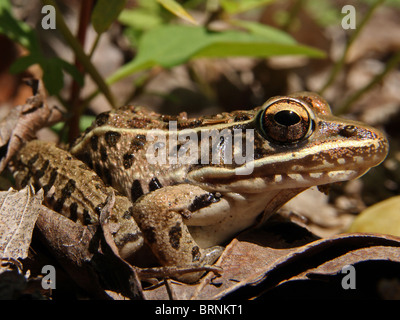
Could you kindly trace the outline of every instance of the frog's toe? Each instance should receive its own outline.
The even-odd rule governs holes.
[[[202,265],[212,265],[221,255],[224,249],[224,247],[220,246],[214,246],[204,249],[203,250],[203,254]]]

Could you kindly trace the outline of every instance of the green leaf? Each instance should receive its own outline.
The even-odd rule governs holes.
[[[11,5],[10,1],[6,0],[0,0],[0,13],[4,10],[10,11],[11,9]]]
[[[26,56],[23,56],[17,59],[10,67],[10,72],[15,74],[20,73],[27,69],[28,68],[32,65],[36,63],[40,60],[40,56],[36,53],[33,53]]]
[[[81,73],[77,70],[75,66],[71,64],[64,60],[57,57],[51,58],[43,58],[38,62],[43,70],[43,80],[47,90],[52,95],[57,93],[63,88],[64,84],[63,70],[69,73],[77,82],[81,87],[83,84],[83,77]]]
[[[48,59],[43,59],[40,64],[43,70],[43,81],[48,92],[52,95],[58,92],[62,89],[63,85],[63,76],[62,69],[60,63],[60,59],[56,58],[50,58]]]
[[[98,0],[93,10],[91,21],[96,32],[100,34],[106,31],[110,26],[118,17],[121,12],[125,6],[126,0],[112,0],[114,1],[106,0]]]
[[[79,121],[79,127],[81,132],[82,132],[87,129],[87,128],[91,126],[91,125],[94,121],[96,117],[92,115],[81,115]]]
[[[138,9],[130,10],[126,9],[121,12],[118,18],[119,22],[127,26],[132,27],[136,29],[145,30],[150,29],[162,24],[162,20],[160,16],[153,13],[145,9]]]
[[[245,42],[241,43],[235,42],[225,42],[223,43],[216,43],[202,49],[194,56],[195,58],[202,57],[223,57],[232,56],[263,57],[267,57],[285,55],[303,55],[316,58],[323,58],[323,53],[318,50],[306,46],[298,45],[292,45],[272,43],[251,43]]]
[[[230,23],[235,26],[241,27],[253,34],[259,35],[268,38],[271,42],[275,42],[291,44],[295,44],[296,40],[287,33],[281,30],[272,27],[267,25],[256,22],[241,20],[231,20]]]
[[[32,52],[36,52],[40,51],[38,41],[36,35],[32,29],[25,23],[14,18],[11,6],[8,0],[0,0],[0,32],[6,35],[7,37],[25,47],[28,51]]]
[[[264,5],[275,1],[273,0],[221,0],[221,5],[226,12],[230,14],[235,14],[247,11]]]
[[[83,87],[84,83],[84,78],[81,72],[73,65],[66,61],[62,59],[58,59],[60,60],[59,63],[63,70],[70,74],[77,83],[82,87]]]
[[[24,71],[30,66],[34,64],[39,64],[43,70],[43,80],[46,88],[51,95],[57,93],[62,89],[63,85],[63,77],[62,70],[64,70],[70,74],[77,82],[81,86],[83,86],[83,78],[82,74],[78,71],[76,67],[68,62],[57,57],[49,58],[45,58],[40,54],[34,53],[29,55],[21,57],[18,59],[11,65],[10,70],[11,73],[19,73]]]
[[[273,37],[260,34],[255,34],[237,31],[212,32],[203,27],[197,27],[178,25],[169,25],[156,28],[145,33],[139,41],[138,52],[136,58],[121,68],[106,81],[112,83],[133,73],[157,65],[169,68],[184,63],[193,58],[202,57],[223,57],[238,56],[267,57],[277,55],[292,55],[299,54],[321,59],[324,55],[322,51],[309,47],[298,44],[288,37]]]
[[[44,57],[34,30],[25,23],[17,20],[13,17],[9,1],[5,0],[0,0],[0,32],[6,35],[12,40],[18,43],[24,47],[29,51],[29,55],[18,58],[10,67],[10,72],[15,73],[21,73],[33,64],[39,64],[43,71],[43,81],[47,89],[51,95],[59,92],[63,86],[63,69],[72,75],[77,82],[81,85],[83,84],[83,77],[75,67],[69,63],[57,57],[50,58]]]
[[[162,6],[175,15],[191,23],[196,25],[198,24],[196,20],[177,2],[173,0],[158,0],[156,1],[162,5]]]

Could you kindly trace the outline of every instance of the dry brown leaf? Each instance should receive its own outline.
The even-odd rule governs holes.
[[[177,299],[220,299],[230,297],[242,298],[246,299],[260,296],[284,284],[298,280],[309,281],[339,274],[345,265],[358,265],[366,262],[388,260],[395,264],[400,265],[400,238],[381,235],[363,234],[350,234],[338,235],[322,239],[318,239],[306,230],[291,223],[278,222],[264,229],[253,230],[233,240],[227,247],[217,264],[223,268],[223,272],[219,278],[210,273],[195,285],[188,285],[177,283],[170,283],[168,290],[174,293],[170,295],[164,285],[144,291],[147,299],[167,299],[172,296]]]
[[[34,194],[33,189],[29,186],[19,191],[11,189],[5,192],[0,192],[0,257],[4,259],[23,259],[27,257],[32,235],[33,228],[38,217],[43,199],[43,192],[41,192]]]
[[[117,292],[130,299],[142,299],[141,287],[134,269],[128,264],[115,254],[106,241],[100,226],[82,226],[63,216],[47,208],[41,212],[37,222],[37,226],[43,239],[42,240],[47,246],[63,268],[78,285],[94,297],[100,299],[110,299],[111,297],[107,292],[110,290]]]
[[[33,80],[30,82],[33,89],[34,95],[26,101],[25,105],[19,105],[13,108],[10,112],[0,123],[0,172],[2,172],[12,157],[19,149],[24,142],[34,139],[38,130],[44,127],[52,125],[62,120],[62,114],[60,110],[55,107],[51,108],[47,105],[45,90],[41,81]]]

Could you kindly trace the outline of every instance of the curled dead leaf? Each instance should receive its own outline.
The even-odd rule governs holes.
[[[339,276],[339,280],[343,278],[342,269],[349,264],[361,269],[360,264],[387,261],[397,268],[400,266],[400,239],[395,237],[373,234],[341,234],[322,239],[319,239],[305,229],[291,223],[278,222],[267,226],[262,229],[255,229],[241,235],[229,244],[217,263],[224,270],[219,278],[210,273],[195,285],[188,285],[171,283],[169,290],[173,290],[175,299],[216,299],[229,298],[252,299],[258,297],[274,297],[269,294],[278,288],[300,281],[307,282],[311,287],[311,281],[318,279],[332,279]],[[148,299],[168,299],[167,290],[161,286],[144,292]],[[344,288],[339,294],[344,294]],[[331,286],[328,290],[334,290]]]
[[[32,80],[29,82],[32,87],[34,95],[28,99],[25,104],[14,107],[6,117],[0,121],[0,172],[2,172],[12,157],[20,148],[24,142],[31,140],[35,137],[38,130],[44,127],[50,126],[62,120],[63,116],[60,110],[56,107],[49,107],[46,102],[46,94],[42,81]]]

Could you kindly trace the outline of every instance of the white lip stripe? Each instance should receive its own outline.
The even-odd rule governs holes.
[[[320,172],[312,173],[314,172],[310,173],[309,172],[309,176],[314,179],[319,179],[322,175],[324,173]]]
[[[284,154],[272,155],[265,158],[253,161],[255,162],[254,168],[256,168],[284,162],[302,159],[309,155],[321,153],[321,152],[346,147],[353,148],[370,146],[371,147],[379,148],[379,141],[372,139],[356,141],[340,141],[328,143],[328,142],[301,150],[291,151]],[[209,174],[215,177],[220,177],[220,178],[232,176],[235,169],[221,168],[220,166],[217,173],[216,168],[210,167],[203,167],[203,168],[190,172],[189,175],[195,177],[207,177]],[[314,167],[313,170],[317,171],[320,169],[326,168],[327,164],[326,163],[318,167]],[[332,163],[331,166],[335,166],[337,164]]]

